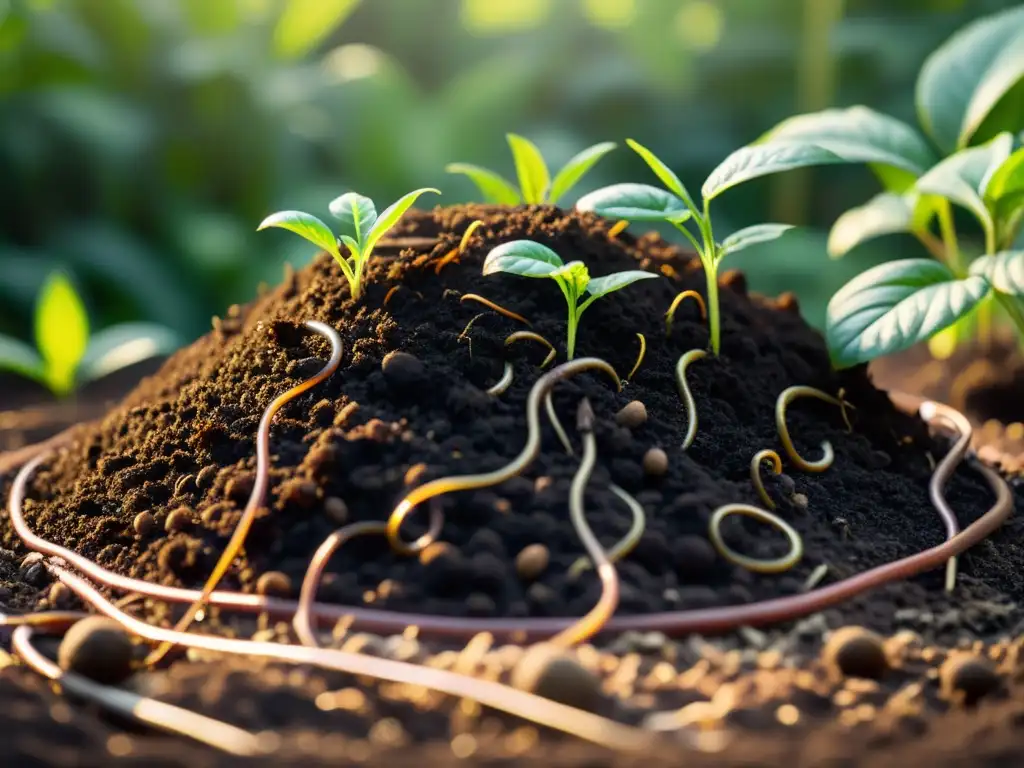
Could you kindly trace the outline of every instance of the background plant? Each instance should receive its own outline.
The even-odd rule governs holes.
[[[452,163],[446,166],[446,172],[465,175],[473,181],[486,201],[501,205],[537,204],[541,203],[554,205],[606,154],[616,147],[613,142],[604,142],[588,147],[572,157],[552,179],[546,163],[538,148],[526,138],[511,133],[506,136],[513,158],[519,184],[519,189],[498,174],[485,168],[467,163]]]
[[[576,337],[579,321],[586,309],[596,300],[640,280],[655,278],[659,275],[639,270],[629,270],[597,278],[591,278],[585,264],[580,261],[572,261],[566,264],[558,254],[548,247],[531,240],[514,240],[496,247],[488,253],[483,266],[483,275],[489,275],[504,272],[526,277],[552,278],[556,283],[566,299],[568,311],[567,320],[567,356],[570,361],[574,357]]]

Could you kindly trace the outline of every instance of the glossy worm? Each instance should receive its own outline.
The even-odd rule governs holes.
[[[507,391],[513,381],[514,375],[514,364],[507,360],[504,364],[504,371],[502,377],[492,386],[486,390],[487,395],[498,396]]]
[[[543,345],[549,349],[549,353],[542,362],[539,367],[543,369],[553,361],[557,353],[553,345],[545,338],[539,334],[529,331],[519,331],[511,334],[505,339],[504,346],[509,346],[518,341],[529,340],[537,342]]]
[[[686,378],[687,367],[694,361],[704,357],[708,354],[704,350],[694,349],[683,354],[678,360],[675,371],[675,376],[678,389],[686,410],[688,424],[681,448],[686,451],[692,444],[696,436],[698,425],[698,419],[696,405]]]
[[[616,484],[611,483],[608,488],[628,506],[632,514],[632,520],[630,528],[627,532],[607,553],[608,560],[613,563],[617,562],[627,556],[636,546],[642,536],[645,529],[646,519],[644,509],[634,497]],[[592,566],[590,559],[585,556],[580,556],[568,569],[567,574],[570,579],[574,579]]]
[[[761,573],[779,573],[791,569],[799,562],[803,554],[803,544],[799,533],[777,515],[755,506],[739,503],[722,505],[714,511],[709,522],[709,538],[714,547],[724,559],[748,570]],[[720,530],[721,523],[727,517],[734,514],[749,517],[774,527],[787,537],[790,548],[785,556],[771,560],[765,560],[749,557],[736,552],[726,544]]]
[[[771,462],[773,474],[778,475],[782,472],[782,465],[781,458],[775,450],[765,449],[756,453],[750,463],[750,477],[757,493],[765,506],[770,510],[776,509],[776,505],[767,492],[761,478],[761,470],[762,462],[767,461]]]
[[[626,377],[626,381],[630,381],[641,365],[646,353],[646,339],[642,333],[637,332],[636,335],[639,341],[640,347],[637,359],[633,367]]]
[[[706,320],[707,316],[707,309],[703,297],[696,291],[691,289],[680,292],[674,299],[665,315],[666,337],[670,337],[675,313],[681,302],[687,298],[693,299],[698,305],[700,313],[702,319]]]
[[[491,309],[509,318],[523,323],[529,327],[533,325],[522,316],[495,303],[477,294],[469,293],[461,296],[460,303],[468,300],[473,301]]]
[[[823,472],[831,466],[834,460],[833,448],[830,442],[826,440],[821,443],[823,454],[822,458],[816,461],[808,461],[801,457],[797,451],[791,439],[786,421],[786,410],[791,401],[798,397],[812,397],[838,406],[842,409],[850,406],[839,399],[820,390],[809,386],[799,385],[786,388],[777,398],[775,413],[776,424],[780,439],[787,454],[795,466],[806,472]]]

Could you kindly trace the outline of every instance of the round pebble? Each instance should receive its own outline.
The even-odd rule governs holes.
[[[165,523],[165,530],[168,532],[179,532],[185,530],[193,521],[192,510],[187,507],[181,507],[171,512],[167,517]]]
[[[347,522],[349,513],[347,505],[344,500],[338,497],[328,497],[324,502],[323,506],[326,516],[334,523],[338,525],[342,525]]]
[[[530,692],[566,705],[592,712],[599,710],[605,700],[599,679],[559,648],[542,643],[530,647],[515,666],[511,675],[511,684],[518,689]]]
[[[516,558],[516,570],[520,578],[525,581],[534,581],[545,571],[549,563],[550,557],[548,548],[542,544],[531,544],[520,551]]]
[[[292,585],[291,578],[283,572],[275,571],[270,571],[262,574],[257,581],[256,586],[256,590],[258,594],[266,596],[272,596],[285,597],[290,596],[292,589]]]
[[[792,495],[791,499],[794,505],[799,509],[804,510],[808,507],[809,501],[808,497],[804,494],[800,493],[796,493]]]
[[[940,667],[940,682],[943,693],[950,699],[971,705],[998,688],[1000,684],[1000,679],[993,665],[986,659],[972,654],[954,653]]]
[[[389,384],[401,387],[412,386],[421,383],[425,375],[425,366],[416,356],[406,352],[394,351],[384,357],[381,364],[383,373]]]
[[[889,668],[889,663],[886,655],[882,638],[874,632],[860,626],[847,626],[834,631],[829,636],[820,654],[826,666],[844,676],[879,680]]]
[[[133,527],[136,533],[140,536],[146,536],[153,532],[156,527],[156,521],[153,515],[148,511],[143,511],[136,515],[133,521]]]
[[[63,670],[74,672],[106,685],[117,685],[132,675],[133,646],[128,636],[115,620],[100,616],[90,616],[75,623],[66,633],[58,649],[58,664]]]
[[[648,417],[645,405],[640,401],[635,400],[626,404],[616,415],[616,423],[622,426],[633,430],[646,422]]]
[[[659,477],[664,475],[668,469],[668,458],[666,452],[659,448],[651,448],[643,456],[642,463],[645,474],[652,477]]]

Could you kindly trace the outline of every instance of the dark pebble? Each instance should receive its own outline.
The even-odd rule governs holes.
[[[132,674],[133,647],[128,636],[115,620],[99,616],[90,616],[75,623],[66,633],[60,644],[58,652],[58,664],[62,669],[80,674],[102,684],[113,685],[121,683]]]
[[[889,665],[882,638],[877,634],[860,626],[847,626],[834,631],[829,636],[821,652],[822,660],[830,670],[844,676],[872,679],[878,680],[888,671]]]
[[[945,696],[952,700],[968,705],[972,705],[985,696],[994,691],[1000,686],[1000,679],[993,665],[986,659],[972,654],[954,653],[940,667],[940,678],[941,688]]]
[[[537,579],[547,568],[550,560],[549,549],[544,544],[530,544],[518,553],[515,563],[518,576],[524,581],[531,582]]]
[[[381,364],[383,373],[388,384],[402,388],[409,387],[422,383],[425,377],[425,366],[417,357],[406,352],[394,351],[385,356]]]
[[[514,667],[511,676],[511,682],[514,687],[566,705],[591,712],[600,710],[605,701],[600,680],[563,651],[548,644],[541,643],[531,646]]]
[[[681,576],[688,578],[703,576],[714,565],[717,555],[713,547],[707,539],[695,535],[681,536],[670,544],[677,573]]]
[[[147,536],[153,532],[156,527],[156,522],[154,516],[148,511],[142,511],[133,519],[133,527],[136,533],[140,536]]]
[[[340,526],[347,522],[349,513],[347,505],[344,500],[338,497],[329,497],[324,500],[323,506],[325,514],[332,523]]]

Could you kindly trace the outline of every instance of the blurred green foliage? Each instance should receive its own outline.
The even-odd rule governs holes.
[[[642,161],[620,147],[623,138],[633,137],[655,150],[688,184],[696,184],[727,154],[794,112],[862,103],[913,123],[913,81],[926,54],[968,19],[1016,4],[1007,0],[524,0],[0,0],[0,332],[30,337],[33,300],[49,271],[59,267],[73,273],[99,326],[131,319],[160,322],[189,338],[200,334],[229,303],[249,300],[260,281],[277,282],[284,262],[304,263],[312,250],[289,237],[257,236],[255,227],[269,212],[284,208],[326,213],[325,202],[350,189],[391,200],[412,187],[440,185],[445,205],[477,196],[470,181],[444,174],[444,165],[458,159],[511,173],[504,137],[509,130],[529,136],[557,166],[588,144],[610,139],[621,143],[584,181],[572,197],[611,182],[644,180]],[[808,318],[819,323],[829,294],[853,274],[892,255],[893,243],[863,248],[838,264],[827,261],[824,233],[839,213],[869,196],[875,187],[868,171],[852,167],[758,182],[723,196],[716,233],[771,219],[801,222],[811,228],[737,256],[730,265],[747,269],[755,290],[797,290]],[[915,255],[909,238],[899,255]]]

